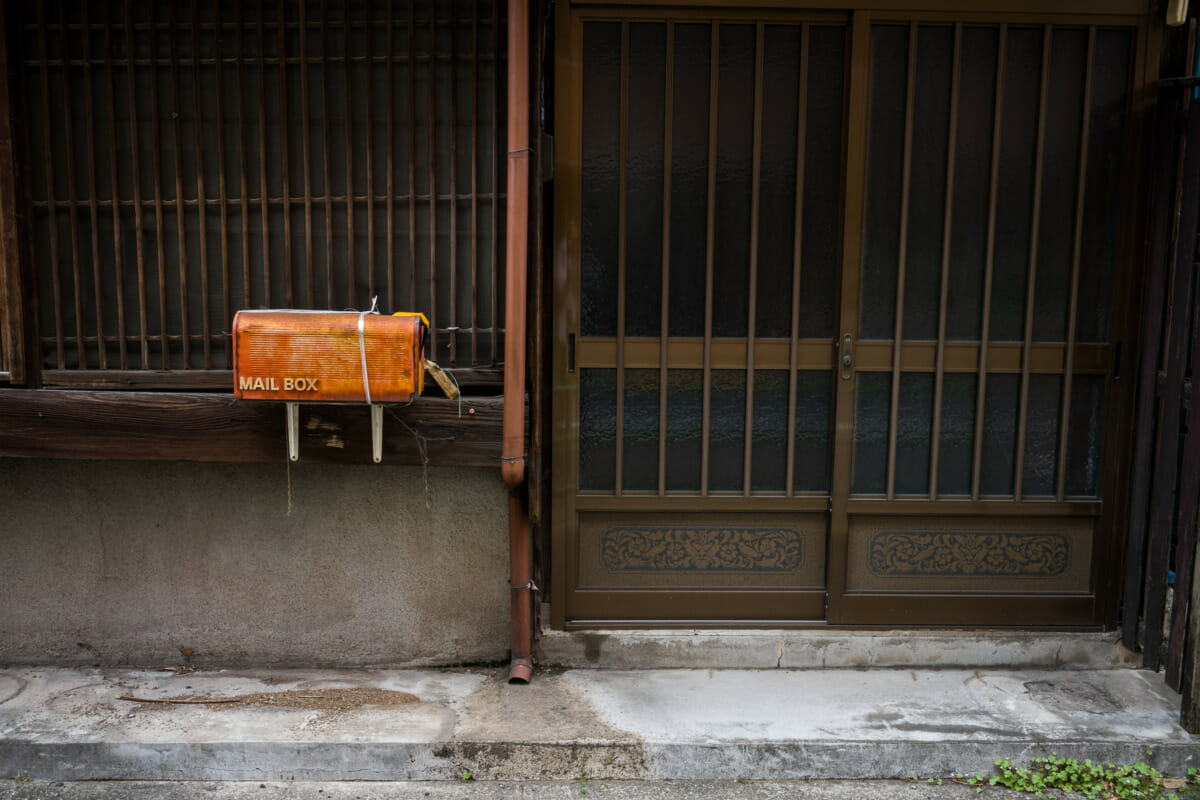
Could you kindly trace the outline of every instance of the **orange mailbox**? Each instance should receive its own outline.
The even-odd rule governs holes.
[[[298,404],[315,402],[366,403],[371,407],[374,461],[381,461],[382,437],[382,407],[380,403],[409,403],[421,393],[425,368],[424,345],[428,323],[421,313],[400,313],[388,317],[377,313],[279,310],[240,310],[233,320],[233,360],[234,392],[237,399],[286,401],[289,458],[298,459]]]

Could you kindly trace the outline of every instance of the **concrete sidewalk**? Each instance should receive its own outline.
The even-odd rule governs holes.
[[[1177,725],[1179,699],[1156,674],[1130,669],[1065,670],[1057,669],[596,670],[562,668],[540,671],[529,686],[506,684],[507,669],[197,671],[189,673],[111,669],[13,668],[0,671],[0,778],[21,775],[37,780],[308,781],[458,781],[468,773],[476,781],[579,781],[933,777],[990,770],[997,757],[1019,762],[1043,753],[1124,763],[1146,760],[1162,771],[1179,776],[1200,762],[1200,743]]]
[[[463,781],[441,782],[137,782],[112,781],[90,782],[0,781],[0,800],[194,800],[198,798],[219,798],[223,800],[582,800],[782,800],[1031,800],[1029,795],[997,787],[987,787],[978,793],[974,787],[949,782],[942,785],[894,780],[878,781],[599,781],[594,780],[494,782]]]

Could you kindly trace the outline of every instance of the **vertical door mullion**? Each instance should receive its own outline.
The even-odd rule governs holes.
[[[659,412],[658,435],[658,467],[657,484],[659,497],[665,495],[666,463],[668,364],[668,348],[669,330],[671,207],[674,74],[674,21],[668,21],[666,25],[664,105],[663,203],[660,326]]]
[[[720,54],[719,45],[720,23],[714,22],[711,29],[710,50],[710,76],[707,193],[706,233],[704,337],[703,348],[702,428],[701,445],[701,496],[708,496],[709,456],[709,437],[711,421],[711,375],[713,303],[716,167],[718,97]]]
[[[898,257],[895,309],[895,323],[892,353],[891,392],[888,431],[888,443],[886,495],[889,500],[894,499],[895,467],[903,333],[904,311],[912,152],[915,104],[918,37],[918,24],[912,21],[909,26],[908,61],[907,66],[904,143],[901,188]]]
[[[1049,83],[1049,70],[1053,32],[1053,25],[1047,25],[1044,31],[1040,84],[1033,192],[1031,217],[1031,230],[1024,316],[1021,383],[1018,417],[1014,485],[1014,498],[1019,501],[1023,498],[1023,472],[1028,411],[1028,400],[1031,371],[1031,361],[1038,261],[1042,189],[1044,169],[1044,149]]]
[[[992,283],[995,249],[996,209],[998,192],[1006,60],[1007,36],[1007,24],[1001,24],[998,50],[991,164],[983,291],[978,368],[972,477],[972,500],[979,500],[983,437],[983,419],[985,406]]]
[[[1088,45],[1085,70],[1083,107],[1080,128],[1080,147],[1074,228],[1074,237],[1067,323],[1066,347],[1062,383],[1062,397],[1057,454],[1056,500],[1063,503],[1065,497],[1066,463],[1069,427],[1078,299],[1078,288],[1083,232],[1091,105],[1091,95],[1095,55],[1096,29],[1094,25],[1089,27]]]
[[[808,71],[809,67],[809,25],[805,22],[801,28],[801,58],[799,70],[797,124],[797,156],[794,225],[793,260],[790,330],[786,462],[785,484],[787,496],[794,496],[796,404],[799,337],[800,293],[801,289],[803,214],[804,201]]]
[[[752,164],[752,183],[747,324],[745,425],[743,464],[743,496],[750,496],[752,484],[753,416],[755,375],[754,365],[757,303],[758,232],[760,207],[762,112],[765,25],[759,21],[756,26]]]
[[[858,331],[867,141],[866,133],[869,99],[871,20],[869,12],[855,11],[851,19],[848,55],[849,79],[845,135],[846,157],[840,283],[839,341],[841,350],[836,353],[838,362],[853,353],[849,345]],[[833,373],[835,416],[831,489],[831,513],[827,563],[828,621],[836,623],[845,619],[846,552],[849,520],[847,510],[851,479],[856,371],[852,368],[844,372],[837,364]]]
[[[952,230],[957,138],[958,106],[961,72],[962,23],[955,23],[952,57],[951,96],[950,100],[944,211],[937,343],[929,476],[929,499],[937,499],[941,417],[944,374],[944,364],[950,271],[951,234]]]
[[[625,340],[627,209],[628,108],[629,82],[629,23],[624,20],[621,24],[621,40],[618,125],[619,129],[618,164],[619,173],[618,190],[618,240],[616,358],[615,467],[614,491],[617,496],[623,495],[623,434],[624,400],[624,348]]]

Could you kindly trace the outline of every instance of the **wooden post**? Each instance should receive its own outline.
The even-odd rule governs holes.
[[[6,17],[8,9],[0,2],[0,383],[21,384],[26,380],[24,360],[24,320],[22,300],[20,241],[16,210],[17,201],[8,76],[9,72]]]

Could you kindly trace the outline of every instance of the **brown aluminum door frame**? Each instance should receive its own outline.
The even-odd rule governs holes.
[[[631,365],[627,354],[644,353],[659,368],[661,353],[670,350],[669,365],[677,366],[676,359],[693,360],[696,342],[643,344],[618,335],[616,342],[582,340],[579,333],[581,229],[580,210],[582,86],[581,41],[584,18],[623,21],[727,22],[848,23],[843,12],[800,12],[785,10],[672,10],[668,12],[625,8],[581,11],[577,9],[558,15],[556,61],[557,74],[556,189],[554,244],[554,340],[553,457],[558,467],[552,497],[552,624],[559,628],[572,625],[567,609],[575,559],[576,511],[605,508],[607,497],[578,496],[579,432],[578,412],[580,363],[603,354],[614,353],[618,367]],[[793,597],[805,597],[788,619],[730,619],[727,608],[741,597],[752,604],[762,601],[763,590],[713,591],[710,598],[699,597],[709,591],[673,592],[665,604],[677,614],[684,609],[696,611],[695,619],[661,620],[657,624],[772,626],[822,624],[827,590],[790,592]],[[829,496],[753,497],[702,492],[700,496],[622,495],[622,511],[733,512],[737,511],[818,513],[828,518]],[[750,350],[744,340],[703,346],[703,363],[715,368],[733,352]],[[800,340],[797,347],[803,359],[833,367],[833,346]],[[627,614],[652,598],[662,603],[664,592],[647,593],[623,591],[614,610]],[[585,626],[645,627],[654,621],[602,620],[587,616]],[[781,357],[786,367],[788,355],[769,345],[751,357],[756,364],[773,363]]]
[[[1150,56],[1156,37],[1144,17],[1039,14],[914,12],[910,13],[854,11],[847,32],[848,83],[844,146],[843,236],[838,347],[850,336],[851,369],[846,379],[835,369],[833,453],[827,558],[828,622],[833,625],[912,624],[967,624],[972,621],[957,601],[970,595],[922,594],[846,594],[848,532],[852,514],[871,514],[980,517],[991,516],[1093,517],[1097,524],[1089,595],[1027,596],[979,595],[969,605],[985,602],[1000,625],[1045,625],[1047,600],[1055,606],[1056,627],[1089,627],[1112,622],[1114,604],[1103,589],[1112,585],[1119,551],[1119,470],[1104,467],[1100,495],[1114,500],[1054,503],[989,499],[943,503],[904,499],[882,501],[850,497],[855,378],[861,366],[893,358],[891,342],[857,342],[866,162],[870,29],[872,21],[895,21],[1115,25],[1135,28],[1124,168],[1127,181],[1121,208],[1127,209],[1144,179],[1144,166],[1134,167],[1146,104],[1144,87],[1156,68]],[[554,460],[559,466],[552,499],[553,544],[552,625],[566,628],[567,573],[576,502],[578,457],[578,370],[568,371],[568,336],[575,335],[576,355],[580,349],[578,312],[579,278],[580,223],[578,210],[580,162],[581,11],[559,14],[557,58],[558,145],[556,152],[557,197],[554,236]],[[1128,392],[1110,380],[1106,394],[1105,453],[1127,437]],[[1135,285],[1131,263],[1140,215],[1119,238],[1116,287]],[[1131,345],[1135,314],[1114,303],[1112,341]],[[924,342],[900,347],[900,369],[917,367],[936,356]],[[1077,365],[1108,362],[1102,347],[1089,354],[1085,345],[1076,352]],[[1062,358],[1051,345],[1034,348],[1033,360]],[[627,8],[618,18],[664,19],[661,15]],[[991,354],[1013,362],[1028,361],[1010,347]],[[946,359],[972,358],[976,353],[959,352],[952,343],[946,347]],[[902,599],[908,620],[895,619],[893,606]],[[719,11],[702,17],[722,17]]]
[[[1149,71],[1143,61],[1148,43],[1146,19],[1139,17],[948,13],[914,12],[855,12],[853,17],[846,157],[846,185],[841,308],[840,347],[849,340],[851,350],[838,352],[852,357],[847,377],[838,376],[828,580],[829,594],[828,622],[832,625],[939,625],[978,624],[978,605],[986,604],[993,625],[1034,626],[1050,624],[1056,627],[1092,627],[1112,623],[1112,603],[1104,589],[1112,585],[1118,563],[1112,554],[1120,537],[1113,508],[1120,506],[1119,469],[1113,468],[1111,459],[1129,417],[1128,389],[1111,380],[1111,352],[1118,341],[1133,343],[1130,317],[1136,317],[1114,301],[1111,343],[1084,357],[1093,368],[1108,365],[1104,431],[1105,453],[1099,494],[1111,501],[1071,500],[1056,502],[981,498],[965,501],[934,501],[919,499],[867,499],[850,497],[856,377],[863,365],[862,350],[885,348],[893,353],[892,375],[926,360],[916,355],[925,343],[907,343],[895,348],[892,342],[857,342],[866,176],[871,23],[876,22],[969,22],[1119,26],[1134,29],[1123,170],[1127,188],[1122,197],[1123,212],[1142,183],[1132,178],[1144,121],[1144,103],[1138,101]],[[1089,593],[1073,595],[1029,595],[920,593],[848,593],[846,586],[850,520],[855,514],[942,517],[1092,517],[1095,521]],[[1131,263],[1140,215],[1122,215],[1122,221],[1136,216],[1119,237],[1114,292],[1133,281]],[[1033,346],[1032,359],[1054,359],[1061,346]],[[897,619],[895,610],[902,603],[905,619]],[[1082,347],[1075,349],[1077,375]],[[889,440],[894,434],[894,418],[889,427]]]

